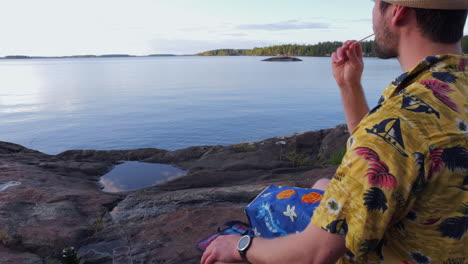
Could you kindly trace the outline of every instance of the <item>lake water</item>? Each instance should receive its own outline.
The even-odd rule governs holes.
[[[67,59],[0,60],[0,140],[16,143],[51,154],[55,154],[70,149],[127,149],[151,147],[173,150],[196,145],[224,145],[261,140],[266,138],[331,127],[345,122],[338,89],[331,74],[330,58],[303,57],[303,62],[261,62],[262,57],[187,57],[103,58]],[[363,79],[368,102],[371,107],[378,101],[381,92],[401,71],[396,60],[383,60],[368,58]]]

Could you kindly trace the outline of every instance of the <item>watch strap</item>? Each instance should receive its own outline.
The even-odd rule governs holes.
[[[247,252],[251,246],[252,242],[254,237],[249,235],[244,235],[247,236],[250,238],[249,243],[245,249],[243,250],[238,249],[239,254],[240,254],[243,261],[249,263],[250,263],[247,258]]]

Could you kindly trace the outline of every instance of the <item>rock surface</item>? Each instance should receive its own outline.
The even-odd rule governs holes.
[[[344,148],[348,133],[344,124],[335,128],[284,137],[271,138],[263,141],[229,146],[202,146],[173,151],[154,149],[144,149],[113,151],[73,150],[51,156],[12,143],[0,142],[0,184],[19,181],[0,191],[0,263],[60,263],[60,253],[63,248],[71,245],[77,248],[81,263],[112,263],[113,250],[120,247],[127,247],[132,263],[198,263],[201,253],[193,246],[197,241],[213,233],[219,225],[228,220],[245,220],[243,209],[259,192],[270,184],[304,187],[310,187],[317,179],[332,176],[336,168],[327,163],[331,156]],[[188,171],[187,176],[158,185],[130,192],[106,193],[101,191],[98,184],[99,178],[121,160],[171,164]]]

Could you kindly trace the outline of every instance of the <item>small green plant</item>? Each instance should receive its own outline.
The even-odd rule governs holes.
[[[104,222],[103,217],[98,217],[93,224],[90,225],[90,229],[91,229],[93,234],[97,233],[103,230],[104,228]]]
[[[302,167],[311,165],[311,160],[306,155],[297,153],[298,152],[287,152],[289,153],[282,154],[281,157],[282,158],[284,157],[285,159],[290,161],[293,162],[293,166],[296,167]]]
[[[254,151],[258,150],[258,148],[257,146],[245,143],[241,144],[232,145],[232,149],[233,148],[237,150],[246,151]]]
[[[340,165],[346,153],[346,149],[345,148],[341,150],[332,154],[328,162],[328,165]]]
[[[47,258],[46,256],[44,263],[47,264],[60,264],[60,261],[57,259],[53,257],[48,256]]]
[[[9,232],[8,232],[6,228],[4,228],[4,229],[0,231],[0,240],[1,244],[2,244],[6,245],[7,244],[11,241],[12,237]]]

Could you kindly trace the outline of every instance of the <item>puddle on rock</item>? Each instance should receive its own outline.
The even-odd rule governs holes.
[[[103,191],[108,192],[116,192],[129,191],[155,185],[169,180],[186,175],[185,171],[169,165],[163,164],[144,163],[144,162],[127,161],[114,167],[109,173],[101,177],[100,182],[103,186]]]
[[[3,191],[9,188],[9,187],[16,186],[21,184],[21,182],[15,181],[11,181],[9,182],[1,184],[0,182],[0,191]]]

